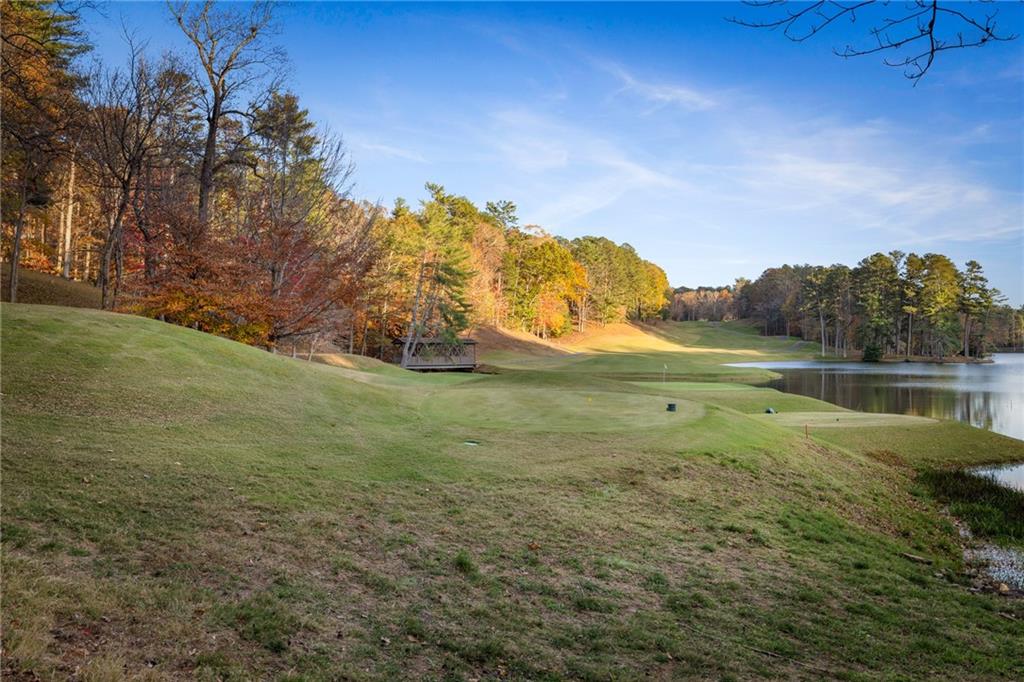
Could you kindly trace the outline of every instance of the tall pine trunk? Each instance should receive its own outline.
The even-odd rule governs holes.
[[[912,347],[913,337],[912,333],[913,327],[913,314],[909,314],[908,319],[907,342],[906,357],[910,358],[912,354]]]
[[[61,254],[62,258],[62,276],[66,279],[70,279],[72,259],[71,251],[73,232],[73,217],[76,204],[75,205],[74,195],[76,171],[76,165],[73,155],[69,166],[70,167],[66,201],[66,209],[64,217],[64,222],[62,226],[63,234],[63,242]]]
[[[427,254],[425,250],[422,255],[417,277],[416,289],[413,306],[405,340],[403,346],[401,364],[405,368],[412,356],[418,322],[418,317],[422,303],[423,285],[427,263]]]
[[[17,302],[17,294],[20,256],[22,232],[23,232],[26,215],[27,183],[27,177],[22,181],[20,204],[12,238],[12,249],[8,283],[9,287],[9,301],[13,303]]]
[[[819,317],[821,340],[821,355],[825,357],[826,351],[826,327],[824,314],[823,310],[819,309]]]

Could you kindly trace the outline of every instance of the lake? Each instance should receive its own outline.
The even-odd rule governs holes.
[[[766,384],[781,391],[813,397],[851,409],[867,412],[905,414],[961,421],[1024,441],[1024,354],[1005,353],[993,355],[994,362],[989,364],[880,363],[793,361],[738,364],[769,369],[783,376]]]
[[[991,467],[984,467],[971,470],[975,474],[991,478],[1000,483],[1001,485],[1019,490],[1024,492],[1024,463],[1020,464]]]
[[[905,414],[960,421],[1024,441],[1024,353],[1000,353],[993,356],[994,363],[985,364],[878,363],[797,361],[754,363],[737,363],[737,366],[753,366],[769,369],[783,376],[766,385],[782,391],[816,398],[851,409],[867,412]],[[1024,464],[1014,466],[985,469],[982,473],[994,477],[1005,485],[1024,490]]]

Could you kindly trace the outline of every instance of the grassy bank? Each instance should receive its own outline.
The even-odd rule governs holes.
[[[335,357],[334,365],[294,360],[148,319],[40,306],[2,306],[4,673],[28,678],[163,679],[712,679],[1014,679],[1024,675],[1021,602],[964,590],[955,533],[928,498],[914,495],[913,463],[944,461],[939,442],[953,434],[941,423],[849,425],[813,433],[761,414],[767,402],[786,412],[854,415],[823,403],[735,383],[744,375],[717,363],[808,353],[792,341],[759,338],[741,328],[681,324],[584,342],[562,354],[497,357],[501,375],[420,375]],[[970,429],[945,452],[949,462],[1024,460],[1021,443]],[[671,362],[670,383],[650,382]],[[907,560],[906,553],[928,557],[932,566]]]
[[[721,323],[696,322],[688,323],[666,323],[642,326],[619,324],[558,340],[548,345],[562,353],[541,355],[505,350],[496,352],[483,349],[482,360],[490,365],[507,370],[544,370],[636,381],[730,382],[757,383],[779,376],[768,370],[748,367],[728,367],[724,363],[811,359],[815,357],[815,345],[793,338],[760,336],[754,326],[742,321]]]
[[[1024,493],[1001,485],[988,478],[970,474],[961,470],[932,470],[921,473],[919,480],[933,496],[948,505],[951,513],[966,522],[975,535],[1006,545],[1024,547]]]
[[[57,276],[27,269],[22,267],[19,272],[18,301],[24,303],[54,305],[81,308],[101,308],[101,294],[99,289],[85,282],[66,280]],[[0,300],[9,301],[9,264],[3,263],[0,267]]]

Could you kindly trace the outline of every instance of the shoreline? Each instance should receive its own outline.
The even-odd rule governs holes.
[[[887,356],[875,362],[866,364],[953,364],[976,365],[993,364],[994,361],[990,355],[982,358],[969,358],[961,356],[949,356],[938,358],[930,356]],[[824,356],[816,356],[816,361],[827,362],[864,362],[859,354],[852,354],[848,357]]]

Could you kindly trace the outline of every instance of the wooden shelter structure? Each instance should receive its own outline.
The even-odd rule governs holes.
[[[452,370],[471,371],[476,368],[476,341],[468,338],[453,340],[430,337],[419,339],[412,351],[409,360],[405,362],[400,360],[401,366],[406,369],[417,370],[433,370],[437,371]],[[402,337],[394,339],[393,344],[400,350],[405,344],[408,338]]]

